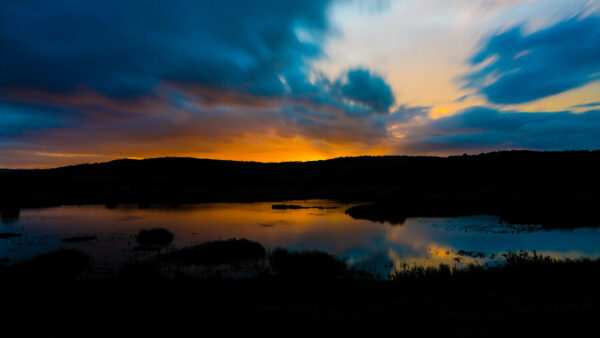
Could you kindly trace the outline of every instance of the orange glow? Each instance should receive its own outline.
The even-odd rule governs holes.
[[[394,146],[384,129],[372,134],[364,121],[349,117],[338,107],[325,105],[320,106],[310,102],[301,102],[302,106],[308,107],[319,113],[308,117],[312,123],[305,127],[299,126],[281,113],[283,105],[294,106],[295,102],[283,102],[281,98],[264,98],[231,91],[218,91],[198,86],[185,86],[175,83],[168,83],[154,95],[121,101],[112,99],[95,92],[84,90],[69,94],[56,94],[33,91],[14,91],[10,100],[46,105],[53,105],[85,112],[81,128],[52,128],[31,136],[28,140],[31,146],[18,148],[0,159],[0,168],[46,168],[92,162],[102,162],[120,158],[189,157],[230,160],[269,162],[304,161],[322,160],[346,156],[373,155],[386,155],[394,153]],[[175,88],[185,95],[185,109],[171,101],[168,88]],[[402,137],[399,133],[395,133],[396,138]]]
[[[283,137],[272,134],[259,136],[251,135],[247,135],[235,140],[231,143],[224,144],[216,148],[214,153],[191,153],[195,157],[208,157],[218,159],[225,159],[249,161],[272,162],[295,161],[313,161],[345,156],[370,155],[378,155],[387,153],[386,149],[382,147],[374,147],[370,149],[365,149],[359,144],[349,142],[341,143],[332,143],[311,141],[299,136],[293,137]]]
[[[189,157],[228,160],[267,162],[307,161],[324,160],[338,157],[368,155],[374,156],[390,154],[393,150],[384,144],[367,146],[357,142],[342,142],[338,143],[318,142],[300,136],[284,137],[272,133],[265,135],[246,134],[227,142],[213,142],[212,148],[202,151],[195,148],[207,148],[202,145],[206,141],[199,137],[182,137],[170,140],[163,145],[152,142],[128,146],[107,147],[102,145],[96,145],[92,148],[86,147],[80,150],[90,151],[82,154],[75,149],[70,152],[43,152],[35,151],[23,153],[35,162],[29,164],[21,164],[18,168],[47,168],[84,163],[109,161],[114,159],[125,158],[138,159],[173,156],[178,157]],[[4,164],[0,160],[0,167],[11,167]]]
[[[176,208],[156,206],[149,209],[140,209],[133,205],[122,205],[112,210],[108,210],[103,206],[68,207],[69,218],[61,218],[65,213],[61,208],[35,209],[28,211],[33,214],[38,213],[49,216],[48,226],[59,228],[61,232],[74,232],[81,231],[81,224],[86,223],[86,232],[103,233],[114,231],[114,224],[124,226],[134,234],[141,229],[156,227],[166,227],[175,234],[174,246],[184,246],[203,241],[232,238],[246,238],[259,242],[269,248],[280,246],[289,247],[298,243],[298,238],[309,238],[313,239],[324,238],[330,251],[335,254],[343,254],[346,247],[360,244],[374,232],[383,232],[386,228],[365,226],[369,221],[354,221],[343,212],[345,205],[326,200],[313,200],[309,201],[289,201],[285,203],[307,206],[333,207],[330,209],[271,210],[272,203],[265,202],[244,204],[238,203],[219,203],[188,205],[183,205]],[[89,220],[91,209],[95,217]],[[60,222],[52,223],[59,218]]]
[[[445,258],[450,256],[451,252],[449,248],[446,248],[440,247],[436,245],[431,245],[428,249],[429,254],[435,257],[440,258]]]

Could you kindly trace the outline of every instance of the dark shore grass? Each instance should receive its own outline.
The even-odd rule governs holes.
[[[265,248],[259,243],[244,239],[234,239],[212,241],[183,248],[167,253],[163,258],[166,262],[178,265],[203,265],[210,266],[227,264],[232,265],[240,264],[245,262],[252,263],[264,258],[266,254]]]
[[[144,229],[140,231],[136,237],[138,243],[143,246],[164,246],[170,244],[174,240],[174,236],[169,230],[162,228],[155,228],[151,229]]]
[[[42,283],[47,281],[60,280],[71,280],[80,276],[91,267],[93,262],[90,256],[81,251],[73,249],[60,249],[55,251],[39,255],[26,261],[20,262],[4,269],[2,276],[3,279],[21,282],[37,282]]]
[[[37,335],[69,337],[150,337],[179,336],[191,333],[215,336],[225,336],[258,333],[262,335],[343,334],[374,336],[395,334],[401,331],[401,336],[487,337],[528,336],[595,336],[597,332],[597,317],[600,312],[600,260],[559,260],[532,253],[509,253],[504,256],[504,264],[492,267],[472,266],[460,269],[443,266],[432,268],[408,267],[388,280],[360,278],[342,273],[344,265],[323,253],[274,251],[265,255],[285,257],[276,264],[286,262],[287,268],[274,270],[273,274],[246,279],[214,278],[195,278],[185,275],[169,277],[156,268],[159,260],[140,262],[135,266],[122,267],[120,276],[97,279],[82,278],[90,258],[75,250],[62,250],[35,258],[25,263],[0,269],[2,300],[0,308],[0,324],[3,336],[14,337]],[[322,269],[337,271],[334,278],[321,274]],[[283,270],[298,268],[297,272],[282,277]],[[308,271],[314,278],[309,279],[299,276]]]
[[[22,235],[21,233],[0,233],[0,239],[9,239],[19,237],[23,236]]]
[[[345,261],[327,253],[316,251],[309,251],[291,252],[283,248],[275,248],[269,255],[269,261],[274,274],[285,278],[298,279],[336,279],[353,278],[353,271],[350,271]]]
[[[87,242],[92,241],[97,239],[97,236],[75,236],[71,237],[67,237],[62,239],[61,242],[66,243],[76,243]]]
[[[195,278],[191,275],[165,273],[164,256],[122,265],[117,276],[101,278],[84,278],[92,263],[88,255],[78,250],[61,250],[39,256],[28,261],[0,268],[2,303],[0,307],[0,325],[3,337],[23,337],[33,335],[72,337],[152,337],[179,336],[191,333],[215,336],[246,335],[257,332],[262,335],[335,334],[378,336],[401,332],[403,336],[485,337],[530,336],[595,336],[600,305],[600,260],[575,259],[556,259],[534,253],[520,252],[508,253],[502,256],[503,263],[495,266],[470,266],[459,268],[442,265],[437,267],[407,266],[387,280],[362,276],[350,271],[345,263],[327,254],[313,251],[293,252],[283,249],[264,252],[247,240],[225,240],[216,244],[204,243],[190,255],[192,263],[239,262],[241,256],[271,260],[272,272],[248,278]],[[237,255],[226,253],[224,258],[208,258],[201,251],[215,255],[233,248]]]
[[[595,260],[583,258],[576,259],[554,258],[538,254],[534,252],[519,251],[500,254],[501,259],[497,264],[487,265],[470,264],[462,267],[452,266],[442,264],[438,266],[405,266],[391,275],[391,282],[434,282],[449,281],[453,282],[486,283],[507,288],[516,288],[523,287],[527,284],[543,287],[551,284],[556,285],[570,285],[575,281],[600,282],[600,259]]]
[[[480,277],[496,279],[491,284],[497,284],[501,281],[511,279],[537,282],[550,280],[554,283],[562,283],[569,284],[571,280],[583,278],[600,282],[600,259],[581,258],[577,259],[559,258],[524,251],[503,253],[498,256],[499,260],[484,265],[474,264],[452,266],[444,264],[437,266],[405,265],[398,268],[387,278],[376,276],[369,272],[349,267],[345,260],[321,251],[290,251],[284,248],[277,248],[267,251],[260,243],[244,239],[233,239],[211,241],[170,251],[158,256],[150,256],[124,263],[118,270],[132,276],[139,270],[141,276],[151,276],[163,279],[171,279],[185,275],[180,273],[170,273],[181,267],[191,266],[222,267],[243,265],[260,270],[261,274],[234,277],[239,280],[283,278],[289,281],[311,279],[318,281],[332,280],[392,283],[408,281],[416,281],[420,282],[446,280],[476,280]],[[1,277],[19,276],[33,274],[62,279],[76,278],[93,267],[93,261],[89,255],[77,249],[59,249],[3,268]],[[462,252],[465,256],[480,257],[480,253]]]

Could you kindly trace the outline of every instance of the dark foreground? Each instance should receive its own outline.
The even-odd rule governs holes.
[[[152,260],[124,265],[116,275],[102,278],[89,278],[88,257],[83,253],[69,250],[56,252],[0,270],[2,297],[0,320],[2,337],[36,336],[55,337],[147,337],[186,336],[276,335],[280,336],[297,335],[343,334],[417,336],[482,337],[532,336],[596,336],[600,311],[600,261],[582,260],[559,260],[523,253],[506,254],[503,266],[491,267],[472,266],[462,269],[408,267],[385,281],[365,273],[349,270],[344,263],[325,254],[313,252],[291,253],[281,249],[266,254],[271,266],[267,271],[260,261],[260,248],[250,242],[230,242],[212,243],[172,255],[163,254]],[[217,274],[201,275],[186,273],[178,267],[182,258],[212,266],[233,261],[242,250],[244,255],[258,255],[250,266],[259,273],[247,278],[232,278]],[[242,247],[232,254],[222,250],[233,245]],[[225,253],[223,259],[212,254]],[[170,268],[160,272],[158,266]]]

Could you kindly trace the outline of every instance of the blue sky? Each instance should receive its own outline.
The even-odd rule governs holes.
[[[593,0],[410,0],[364,0],[150,1],[4,0],[0,6],[0,167],[45,167],[126,157],[183,156],[260,161],[310,160],[352,155],[405,154],[444,155],[510,149],[564,150],[600,148],[600,4]]]

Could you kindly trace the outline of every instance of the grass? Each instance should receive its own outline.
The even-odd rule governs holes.
[[[212,266],[225,264],[234,265],[246,262],[255,262],[265,257],[266,251],[264,247],[259,243],[244,239],[238,239],[232,238],[232,239],[207,242],[172,251],[166,254],[164,258],[167,262],[174,263],[180,265],[199,265]]]
[[[227,265],[233,267],[244,265],[254,271],[247,276],[264,276],[265,274],[280,277],[295,279],[311,279],[315,280],[352,278],[354,272],[349,269],[345,261],[327,253],[316,251],[289,251],[283,248],[277,248],[269,252],[259,243],[244,239],[233,239],[213,241],[187,247],[169,252],[162,258],[170,265],[174,264],[178,266],[203,266],[210,267]],[[264,262],[268,264],[258,264]]]
[[[0,233],[0,239],[9,239],[13,238],[20,237],[23,235],[19,233]]]
[[[153,260],[143,261],[136,261],[134,260],[125,262],[119,266],[118,273],[118,277],[122,279],[137,280],[149,280],[158,279],[163,277],[161,273],[161,268],[157,261]]]
[[[160,275],[161,259],[128,263],[122,267],[118,278],[60,280],[57,284],[46,282],[62,272],[51,270],[59,263],[79,268],[68,271],[82,271],[79,262],[86,255],[76,251],[61,251],[43,255],[26,263],[10,267],[0,267],[0,281],[4,281],[0,317],[4,336],[92,336],[126,337],[134,332],[136,336],[165,336],[184,334],[200,327],[205,333],[218,336],[256,332],[289,332],[307,334],[322,333],[380,335],[401,330],[403,336],[479,337],[520,335],[533,336],[594,336],[597,332],[597,315],[600,311],[599,260],[579,260],[557,259],[529,252],[510,252],[502,256],[504,264],[493,266],[469,266],[462,269],[445,265],[435,267],[406,266],[391,280],[359,279],[345,271],[345,264],[334,257],[321,252],[295,252],[284,249],[277,249],[264,254],[273,267],[273,274],[247,279],[209,279]],[[220,247],[237,246],[241,240],[216,241]],[[22,273],[23,268],[34,269],[36,273]]]
[[[265,259],[272,269],[270,274],[259,274],[251,278],[215,278],[211,275],[164,274],[166,257],[127,262],[121,266],[117,276],[94,279],[78,278],[91,263],[88,256],[78,250],[59,250],[10,266],[0,266],[3,305],[0,309],[0,322],[5,336],[26,336],[23,332],[64,336],[131,336],[131,332],[145,336],[170,336],[201,327],[203,331],[217,335],[246,334],[251,331],[280,332],[293,326],[295,334],[305,330],[308,334],[327,331],[378,336],[399,328],[404,336],[482,337],[494,336],[505,337],[517,332],[532,336],[544,336],[554,333],[563,336],[576,336],[581,332],[593,337],[597,330],[597,315],[600,311],[600,260],[558,259],[530,252],[509,252],[501,256],[504,263],[492,266],[472,265],[461,268],[445,265],[430,267],[404,265],[390,280],[361,278],[341,260],[326,253],[315,251],[291,251],[281,248],[267,251],[257,243],[242,238],[206,243],[176,251],[194,262],[212,263],[220,256],[219,263],[246,262],[248,258]]]
[[[484,258],[487,256],[484,252],[474,251],[461,250],[463,249],[456,251],[456,254],[460,256],[466,257],[477,258]]]
[[[501,261],[486,265],[472,264],[464,266],[453,266],[442,264],[438,266],[403,265],[391,275],[388,280],[379,278],[372,272],[353,269],[349,268],[345,261],[327,253],[318,251],[290,251],[281,247],[268,252],[260,243],[244,239],[232,239],[207,242],[175,250],[160,256],[125,262],[120,268],[120,276],[138,279],[161,276],[164,271],[169,271],[164,277],[184,276],[185,266],[202,266],[207,267],[226,266],[235,267],[244,266],[250,273],[246,278],[282,278],[290,280],[350,280],[429,283],[448,282],[488,283],[495,285],[522,285],[526,283],[544,283],[549,280],[567,285],[574,280],[596,281],[600,283],[600,259],[559,259],[527,251],[509,252],[500,255]],[[3,273],[14,276],[32,275],[48,277],[52,279],[73,278],[88,270],[92,264],[91,258],[82,251],[70,249],[59,249],[7,267]]]
[[[520,252],[510,252],[500,255],[502,259],[498,264],[490,265],[469,264],[463,267],[451,266],[444,264],[437,266],[429,267],[414,265],[405,265],[393,273],[390,278],[392,282],[415,284],[463,283],[478,288],[484,285],[506,289],[515,292],[534,287],[546,288],[552,285],[562,287],[577,287],[583,284],[600,283],[600,259],[579,259],[557,258],[541,255],[535,252],[518,251]]]
[[[324,278],[328,279],[335,278],[345,278],[350,276],[350,272],[344,260],[342,260],[330,254],[318,251],[309,251],[291,252],[283,248],[275,248],[269,255],[270,264],[274,273],[278,275],[290,278],[298,278],[302,279],[311,278]]]
[[[170,244],[174,240],[174,236],[169,230],[162,228],[155,228],[151,229],[144,229],[139,232],[136,239],[139,244],[143,246],[164,246]]]
[[[76,243],[92,241],[97,239],[97,236],[76,236],[72,237],[63,238],[61,241],[61,242],[66,243]]]
[[[55,280],[72,279],[79,276],[90,268],[92,264],[92,260],[90,256],[82,251],[71,249],[60,249],[55,251],[43,254],[26,261],[18,263],[10,267],[8,276],[22,278],[41,278],[41,280]]]

